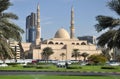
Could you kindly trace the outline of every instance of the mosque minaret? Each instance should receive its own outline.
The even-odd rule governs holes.
[[[35,43],[36,45],[40,45],[41,39],[41,33],[40,20],[40,8],[38,3],[37,10],[37,19],[36,32],[36,36]]]
[[[74,25],[74,8],[72,6],[71,11],[71,20],[70,33],[70,37],[71,39],[75,38],[74,35],[75,30]]]

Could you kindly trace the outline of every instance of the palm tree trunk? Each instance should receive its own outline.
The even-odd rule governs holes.
[[[86,61],[86,57],[84,57],[84,63]]]
[[[77,57],[75,57],[75,60],[77,60]]]
[[[5,59],[1,60],[3,61],[3,64],[5,64]]]
[[[116,52],[114,47],[113,50],[113,60],[116,60]]]
[[[2,55],[2,59],[4,65],[5,63],[5,59]]]
[[[62,59],[63,61],[63,57],[62,55]]]
[[[3,55],[1,53],[0,58],[3,62],[5,65],[5,60]]]

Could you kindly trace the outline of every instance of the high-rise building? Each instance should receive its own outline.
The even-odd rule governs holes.
[[[96,38],[93,36],[82,36],[77,38],[80,40],[87,40],[87,42],[92,44],[96,44]]]
[[[31,13],[31,15],[28,15],[26,18],[26,42],[33,42],[31,43],[35,42],[36,34],[36,27],[35,29],[36,25],[36,14],[35,13]]]

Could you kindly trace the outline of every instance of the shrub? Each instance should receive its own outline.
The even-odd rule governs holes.
[[[38,63],[36,64],[38,65],[54,65],[51,63],[40,62]]]
[[[83,68],[79,65],[70,65],[66,68],[69,69],[80,69]]]
[[[15,67],[20,65],[20,63],[7,63],[8,66],[12,66]]]
[[[40,65],[35,68],[39,69],[49,69],[51,67],[44,65]]]
[[[23,66],[23,68],[33,68],[37,66],[32,65],[25,65],[27,66]]]
[[[102,65],[106,63],[107,59],[107,58],[101,55],[100,55],[94,54],[96,55],[91,55],[89,58],[88,56],[89,64],[94,65]]]
[[[103,66],[105,67],[101,67],[101,69],[117,69],[117,67],[109,66]]]
[[[57,67],[54,65],[39,65],[35,67],[38,69],[55,69]]]

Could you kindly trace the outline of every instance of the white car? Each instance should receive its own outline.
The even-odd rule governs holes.
[[[65,66],[65,62],[63,61],[59,61],[55,64],[60,67]]]
[[[9,65],[5,64],[0,64],[0,67],[7,67]]]
[[[59,67],[66,67],[66,66],[71,64],[71,61],[57,61],[56,65]]]
[[[108,63],[108,65],[113,66],[119,66],[120,64],[120,63],[116,62],[110,62],[112,63]]]
[[[20,63],[21,66],[26,66],[28,64],[26,63]]]

